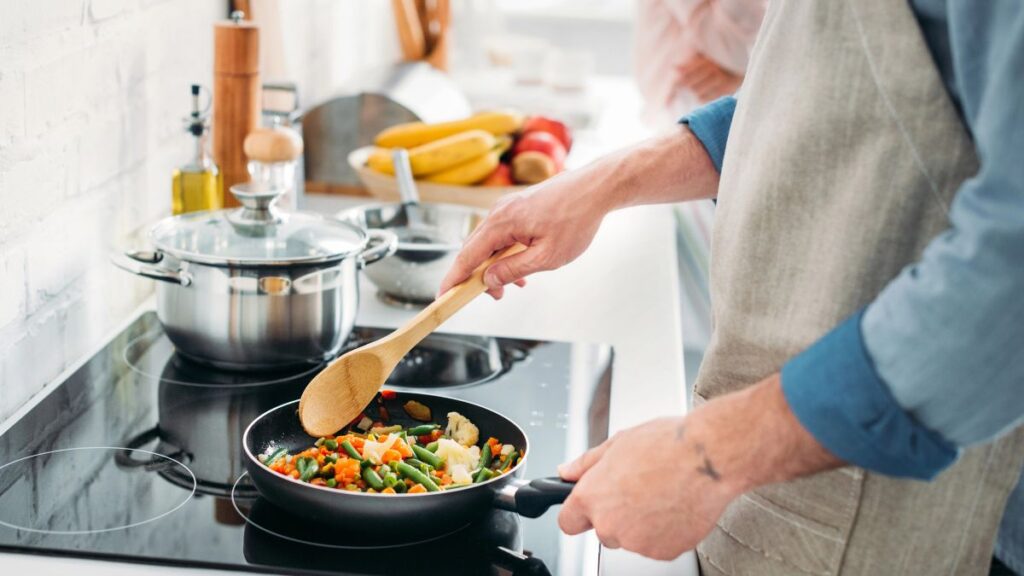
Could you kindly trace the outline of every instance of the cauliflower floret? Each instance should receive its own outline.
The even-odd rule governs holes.
[[[451,477],[454,484],[470,484],[473,482],[473,478],[469,471],[469,468],[463,464],[455,464],[457,465],[450,466],[448,472]]]
[[[375,464],[380,464],[383,460],[383,455],[387,450],[391,449],[399,438],[397,434],[388,434],[384,440],[380,441],[374,441],[366,440],[364,444],[362,453],[364,457],[368,459]]]
[[[474,446],[479,440],[479,428],[467,418],[457,412],[450,412],[448,415],[448,422],[445,433],[457,442],[463,446]]]
[[[460,465],[465,466],[467,470],[472,470],[476,468],[479,462],[480,456],[480,448],[476,446],[465,447],[452,440],[445,438],[438,439],[438,447],[435,454],[445,460],[445,469],[450,475],[454,467]]]

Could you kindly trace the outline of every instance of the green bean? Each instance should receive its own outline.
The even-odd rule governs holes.
[[[504,471],[509,469],[514,465],[515,460],[518,456],[518,452],[514,450],[508,454],[507,459],[502,460],[501,470]]]
[[[485,444],[481,451],[481,455],[479,463],[479,467],[481,469],[490,467],[492,460],[493,455],[492,452],[492,448],[490,444]]]
[[[318,448],[322,445],[323,445],[326,440],[326,438],[324,437],[320,437],[315,441],[314,446],[318,447]]]
[[[269,466],[273,464],[283,456],[287,454],[287,448],[281,446],[269,455],[264,463],[265,465]]]
[[[338,462],[339,455],[335,453],[336,454],[329,454],[325,455],[325,462],[334,463]]]
[[[354,447],[347,439],[341,443],[342,447],[347,454],[354,459],[362,461],[363,459],[359,452]]]
[[[405,458],[404,462],[416,468],[421,469],[424,467],[431,468],[428,464],[418,459],[414,458]]]
[[[406,493],[408,489],[407,485],[403,481],[399,480],[393,487],[396,493]]]
[[[374,466],[374,463],[368,458],[367,458],[360,461],[360,468],[363,469]]]
[[[439,424],[424,424],[411,428],[406,431],[409,436],[419,436],[423,435],[428,434],[434,430],[439,428]]]
[[[473,479],[473,483],[478,483],[486,481],[492,478],[495,473],[489,468],[481,468],[477,473]]]
[[[395,474],[399,474],[398,465],[398,461],[392,461],[388,463],[388,465]]]
[[[399,481],[397,476],[389,471],[383,476],[383,480],[385,488],[389,487],[393,488]]]
[[[337,450],[338,446],[338,442],[333,439],[327,439],[323,444],[328,450],[333,451]]]
[[[399,471],[404,476],[422,485],[430,492],[435,492],[440,491],[438,487],[428,475],[406,463],[403,462],[398,464]]]
[[[300,473],[300,481],[307,482],[313,478],[319,472],[319,466],[314,458],[301,458],[297,464],[297,468]]]
[[[418,459],[436,468],[441,468],[442,459],[432,452],[418,445],[411,445],[412,450]]]
[[[438,448],[439,444],[437,441],[434,441],[428,444],[427,443],[426,449],[431,452],[436,452]]]
[[[383,480],[377,472],[372,468],[369,467],[362,470],[362,477],[372,488],[379,491],[384,489],[385,485]]]
[[[326,481],[326,486],[331,488],[335,488],[337,485],[337,481],[335,478],[331,478]]]

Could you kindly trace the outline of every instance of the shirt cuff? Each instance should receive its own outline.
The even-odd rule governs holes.
[[[956,447],[937,434],[923,427],[902,409],[877,373],[864,345],[860,327],[864,310],[860,310],[809,348],[786,363],[781,374],[783,393],[790,407],[800,422],[825,448],[844,461],[885,475],[930,480],[955,461],[958,455]]]
[[[691,131],[701,143],[709,155],[717,171],[721,172],[727,140],[737,100],[732,96],[723,96],[697,109],[680,119],[679,123],[688,125]]]

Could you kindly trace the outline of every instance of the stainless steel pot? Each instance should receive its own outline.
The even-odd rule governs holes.
[[[389,203],[367,205],[341,213],[339,217],[373,233],[384,231],[394,232],[398,235],[397,251],[367,271],[367,275],[384,294],[404,302],[427,303],[433,301],[442,280],[452,265],[466,238],[487,215],[487,210],[459,205],[435,203],[418,203],[420,224],[431,228],[430,241],[406,235],[408,221],[402,203]]]
[[[115,255],[114,263],[127,271],[157,280],[157,314],[168,336],[180,353],[198,361],[228,369],[255,369],[325,360],[336,354],[354,326],[359,299],[358,270],[393,253],[398,243],[394,234],[383,230],[367,231],[340,220],[304,212],[282,213],[273,208],[280,190],[254,184],[242,184],[231,188],[243,206],[237,209],[187,214],[162,220],[149,232],[154,251],[133,251]]]

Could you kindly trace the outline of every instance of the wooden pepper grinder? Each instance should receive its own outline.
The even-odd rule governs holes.
[[[259,61],[259,27],[244,19],[244,12],[234,11],[230,20],[219,22],[214,25],[214,67],[212,129],[214,158],[223,174],[224,207],[240,205],[229,192],[231,185],[249,181],[243,144],[247,135],[259,126],[261,111],[260,107],[261,87]]]

